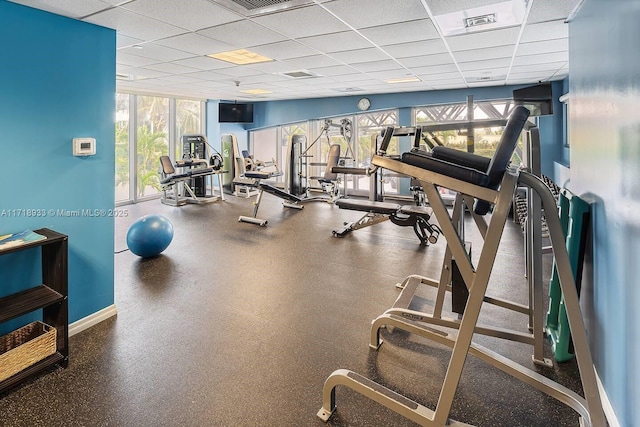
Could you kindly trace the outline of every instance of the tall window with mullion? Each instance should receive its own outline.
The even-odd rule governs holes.
[[[137,115],[136,145],[137,163],[136,173],[137,187],[137,198],[142,198],[158,194],[161,189],[159,179],[159,160],[160,156],[169,154],[169,98],[150,96],[137,96]]]
[[[376,141],[382,130],[389,126],[397,126],[398,122],[398,110],[392,110],[380,111],[356,115],[357,127],[357,143],[355,152],[357,160],[358,167],[369,167],[371,163],[371,158],[377,150]],[[383,175],[384,189],[386,193],[393,194],[398,192],[397,176],[392,176],[388,172],[383,171]],[[354,177],[354,191],[370,192],[370,188],[371,180],[366,176],[359,175]],[[399,142],[396,136],[392,140],[387,151],[388,155],[395,155],[399,154]]]
[[[176,135],[175,140],[176,142],[175,159],[181,158],[184,153],[181,141],[181,137],[184,135],[202,134],[202,101],[179,99],[175,99],[176,110],[176,127],[175,125]],[[211,149],[207,148],[207,152]]]
[[[129,141],[130,135],[129,129],[130,119],[130,95],[126,94],[116,94],[116,121],[115,162],[115,202],[126,202],[132,199],[130,181],[130,145]]]
[[[488,157],[492,156],[501,137],[503,126],[498,123],[507,119],[515,105],[511,99],[473,101],[473,110],[469,110],[467,102],[425,106],[414,108],[414,122],[416,126],[422,126],[424,139],[431,144],[442,145]],[[441,125],[450,124],[450,129],[431,131],[429,125]],[[485,126],[466,127],[464,123],[475,122],[481,123],[483,122],[492,123]]]

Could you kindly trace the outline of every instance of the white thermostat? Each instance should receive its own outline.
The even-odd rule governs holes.
[[[95,138],[73,138],[73,156],[87,156],[96,154],[96,142]]]

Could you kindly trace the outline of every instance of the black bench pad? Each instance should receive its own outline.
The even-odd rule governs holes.
[[[339,166],[335,166],[331,169],[332,173],[341,174],[362,175],[367,175],[369,169],[365,168],[345,167]]]
[[[272,172],[252,171],[248,171],[244,173],[245,178],[258,179],[267,179],[283,175],[283,173],[281,172]]]
[[[415,166],[456,179],[464,181],[480,186],[487,187],[489,183],[489,176],[485,173],[479,171],[475,169],[463,166],[443,160],[432,157],[434,156],[410,152],[402,154],[402,162]]]
[[[303,202],[303,199],[299,197],[285,191],[281,189],[265,183],[260,183],[259,186],[260,189],[276,196],[283,199],[296,203]]]
[[[390,215],[396,213],[401,207],[401,205],[385,202],[363,200],[345,199],[339,199],[334,203],[342,209],[346,209]]]

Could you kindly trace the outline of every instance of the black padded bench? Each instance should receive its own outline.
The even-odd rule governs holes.
[[[333,235],[337,237],[342,237],[348,233],[366,227],[388,220],[397,225],[402,226],[411,226],[419,239],[421,245],[426,246],[430,243],[436,243],[440,233],[439,227],[429,222],[431,214],[431,209],[425,206],[409,205],[402,205],[394,203],[353,199],[341,199],[335,202],[339,208],[366,212],[366,214],[356,222],[344,223],[342,228],[333,231]]]

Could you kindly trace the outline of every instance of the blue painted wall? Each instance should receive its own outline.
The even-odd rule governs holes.
[[[0,234],[47,227],[69,235],[69,308],[70,323],[113,304],[114,300],[114,219],[107,214],[114,209],[115,31],[0,0],[0,55],[3,65],[0,69],[0,150],[2,154],[0,212]],[[41,282],[38,249],[0,257],[0,295],[6,295]],[[94,137],[97,142],[97,156],[82,158],[72,156],[72,141],[73,137]],[[98,210],[96,216],[66,217],[62,211]],[[28,317],[0,326],[6,329],[26,323]],[[25,213],[25,209],[39,210],[39,214]]]
[[[215,110],[215,115],[209,113],[208,132],[210,140],[219,140],[220,133],[235,133],[239,140],[239,146],[247,139],[246,135],[249,130],[335,116],[358,113],[356,106],[358,99],[364,95],[354,96],[281,101],[261,102],[254,103],[254,123],[245,125],[217,124],[217,101],[208,101],[208,111]],[[399,124],[405,126],[411,125],[411,108],[416,106],[460,102],[466,102],[467,95],[473,95],[475,101],[511,98],[513,90],[524,85],[513,86],[487,87],[468,89],[370,95],[366,95],[371,101],[372,105],[370,111],[399,108]],[[554,104],[554,116],[539,117],[541,140],[541,151],[544,174],[554,178],[553,161],[562,161],[562,138],[564,126],[562,118],[562,107],[557,98],[566,92],[563,81],[557,81],[553,83]]]
[[[640,60],[638,52],[640,5],[636,0],[587,0],[569,26],[570,78],[570,122],[571,188],[594,202],[592,267],[585,270],[585,285],[589,293],[587,320],[597,368],[620,425],[625,426],[640,426],[640,365],[637,358],[640,353],[640,329],[637,324],[640,301],[640,264],[638,260],[640,249]]]

